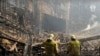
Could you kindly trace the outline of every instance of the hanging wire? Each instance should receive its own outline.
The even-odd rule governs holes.
[[[6,0],[4,0],[3,4],[4,2],[3,6],[4,4],[3,13],[4,13],[3,17],[5,17],[5,22],[6,20],[6,15],[7,17],[6,13],[7,9],[6,11]],[[6,26],[5,24],[4,26],[4,30],[6,30]],[[4,23],[6,24],[6,22]]]
[[[0,0],[0,18],[1,20],[2,12],[2,0]],[[0,22],[1,30],[3,28],[1,23]]]
[[[67,0],[67,15],[69,16],[66,16],[66,32],[68,35],[68,37],[70,33],[69,30],[69,26],[70,14],[70,0]]]
[[[25,12],[25,0],[22,0],[22,8],[24,11]],[[24,19],[23,23],[24,25],[23,26],[24,28],[23,28],[25,31],[25,14],[24,12],[22,19],[23,18]],[[26,33],[23,33],[24,40],[26,37]]]
[[[1,16],[1,0],[0,1],[0,18]]]
[[[42,0],[38,1],[40,2],[40,6],[38,7],[40,7],[39,14],[39,35],[43,34],[42,33]]]
[[[17,8],[18,9],[19,0],[15,0],[15,11],[14,12],[15,16],[14,21],[15,19],[17,23],[19,23],[18,18],[19,20],[18,12]],[[15,31],[17,32],[16,36],[17,34],[16,38],[18,38],[20,33],[20,31],[18,30]],[[19,26],[21,25],[19,24],[13,23],[17,25],[17,28],[20,28]]]
[[[24,18],[25,20],[25,24],[24,22],[25,26],[25,30],[27,30],[26,25],[27,27],[27,21],[26,23],[27,19],[27,1],[29,0],[25,0],[25,13],[23,14],[25,14]],[[23,55],[26,56],[28,55],[27,50],[28,52],[28,39],[29,35],[27,33],[26,35],[27,39],[26,37],[27,41],[26,39],[26,45],[24,49],[25,50]]]
[[[21,26],[20,21],[21,23],[20,19],[21,19],[20,16],[19,12],[20,10],[20,0],[17,0],[17,9],[16,9],[18,14],[17,17],[19,23],[19,27],[21,30]],[[21,32],[20,30],[18,36],[21,36]],[[18,11],[18,9],[19,9],[19,10]]]
[[[5,11],[6,13],[5,13],[5,16],[7,20],[9,20],[9,16],[8,13],[9,13],[9,7],[8,6],[7,0],[5,0]],[[5,27],[5,30],[7,30],[7,32],[9,32],[9,25],[8,25]],[[8,22],[8,21],[5,21]],[[7,23],[6,23],[7,24]]]
[[[1,0],[1,7],[2,15],[0,16],[4,17],[4,12],[3,14],[4,10],[4,0]],[[3,25],[2,31],[3,30],[4,30],[5,25]],[[3,20],[5,21],[5,19]],[[3,23],[5,24],[5,22]]]
[[[2,6],[2,0],[0,0],[0,17],[2,14],[2,8],[1,10]]]

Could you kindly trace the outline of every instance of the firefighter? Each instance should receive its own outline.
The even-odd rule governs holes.
[[[49,34],[49,38],[53,40],[54,42],[58,44],[59,42],[60,44],[60,40],[58,39],[59,40],[54,40],[54,36],[55,38],[54,34]]]
[[[42,43],[42,46],[45,47],[46,56],[56,56],[58,53],[58,48],[56,42],[54,42],[52,38],[48,38],[45,42]],[[52,34],[52,36],[53,36],[53,35]]]
[[[58,50],[59,52],[59,47],[58,49],[60,41],[59,39],[57,40],[58,39],[54,40],[55,35],[53,34],[49,34],[49,38],[53,40],[52,41],[56,43],[57,52]]]
[[[75,36],[76,35],[72,35],[71,37],[71,41],[69,41],[69,43],[67,45],[67,54],[70,56],[80,56],[81,49],[81,45],[80,41],[77,40]]]

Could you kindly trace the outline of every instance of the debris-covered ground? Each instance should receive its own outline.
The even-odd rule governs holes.
[[[68,36],[66,36],[70,33],[75,34],[81,37],[77,40],[80,40],[82,45],[81,50],[81,56],[100,56],[100,24],[99,7],[100,1],[98,0],[0,0],[0,56],[4,56],[4,55],[1,54],[5,54],[5,56],[39,56],[43,56],[44,52],[44,48],[42,46],[41,48],[41,43],[47,39],[48,37],[49,32],[54,32],[55,36],[54,40],[60,40],[59,47],[60,53],[59,51],[59,56],[67,56],[67,52],[66,44],[69,40]],[[9,40],[12,44],[17,43],[18,52],[14,52],[16,51],[10,52],[3,47],[1,42],[3,38]],[[21,39],[19,42],[18,39],[21,38]],[[86,37],[89,35],[90,35],[90,37]],[[64,33],[66,32],[67,34]],[[42,36],[41,34],[42,32]]]

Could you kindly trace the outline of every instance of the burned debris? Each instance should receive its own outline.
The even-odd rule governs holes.
[[[99,22],[99,18],[98,14],[100,13],[95,12],[97,4],[93,3],[93,1],[91,0],[86,1],[80,0],[82,1],[76,0],[77,1],[71,0],[72,1],[66,0],[29,0],[0,0],[0,56],[45,56],[46,52],[44,47],[42,46],[42,42],[46,41],[46,39],[48,39],[49,34],[53,33],[55,37],[54,36],[54,40],[56,40],[59,42],[58,45],[60,51],[59,51],[58,55],[60,56],[64,56],[68,55],[67,52],[67,42],[69,42],[69,36],[70,34],[74,34],[78,37],[77,38],[81,43],[81,56],[100,56],[100,32],[99,27],[100,29]],[[90,4],[90,12],[89,9],[87,7],[89,7]],[[84,8],[87,11],[85,12],[84,13]],[[86,4],[82,4],[85,2],[86,2]],[[95,1],[96,3],[97,1],[97,0]],[[91,17],[90,18],[90,19],[87,18]],[[92,13],[92,17],[91,15]],[[87,5],[89,6],[86,6]]]

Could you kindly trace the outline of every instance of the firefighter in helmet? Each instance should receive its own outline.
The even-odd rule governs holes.
[[[50,34],[49,37],[51,39],[56,43],[58,43],[56,44],[60,43],[60,42],[59,38],[58,40],[54,40],[54,36],[55,38],[54,34]]]
[[[80,56],[81,49],[81,45],[80,41],[77,40],[75,36],[76,35],[71,35],[71,40],[67,45],[67,54],[70,56]]]
[[[58,48],[57,44],[53,39],[54,35],[52,33],[51,35],[50,33],[49,38],[48,37],[46,41],[42,43],[42,46],[45,47],[46,56],[56,56],[58,53]]]
[[[56,39],[54,39],[55,35],[54,34],[50,34],[49,37],[51,40],[52,38],[52,41],[56,43],[56,48],[59,53],[59,47],[58,49],[60,41],[59,39],[54,40]]]

